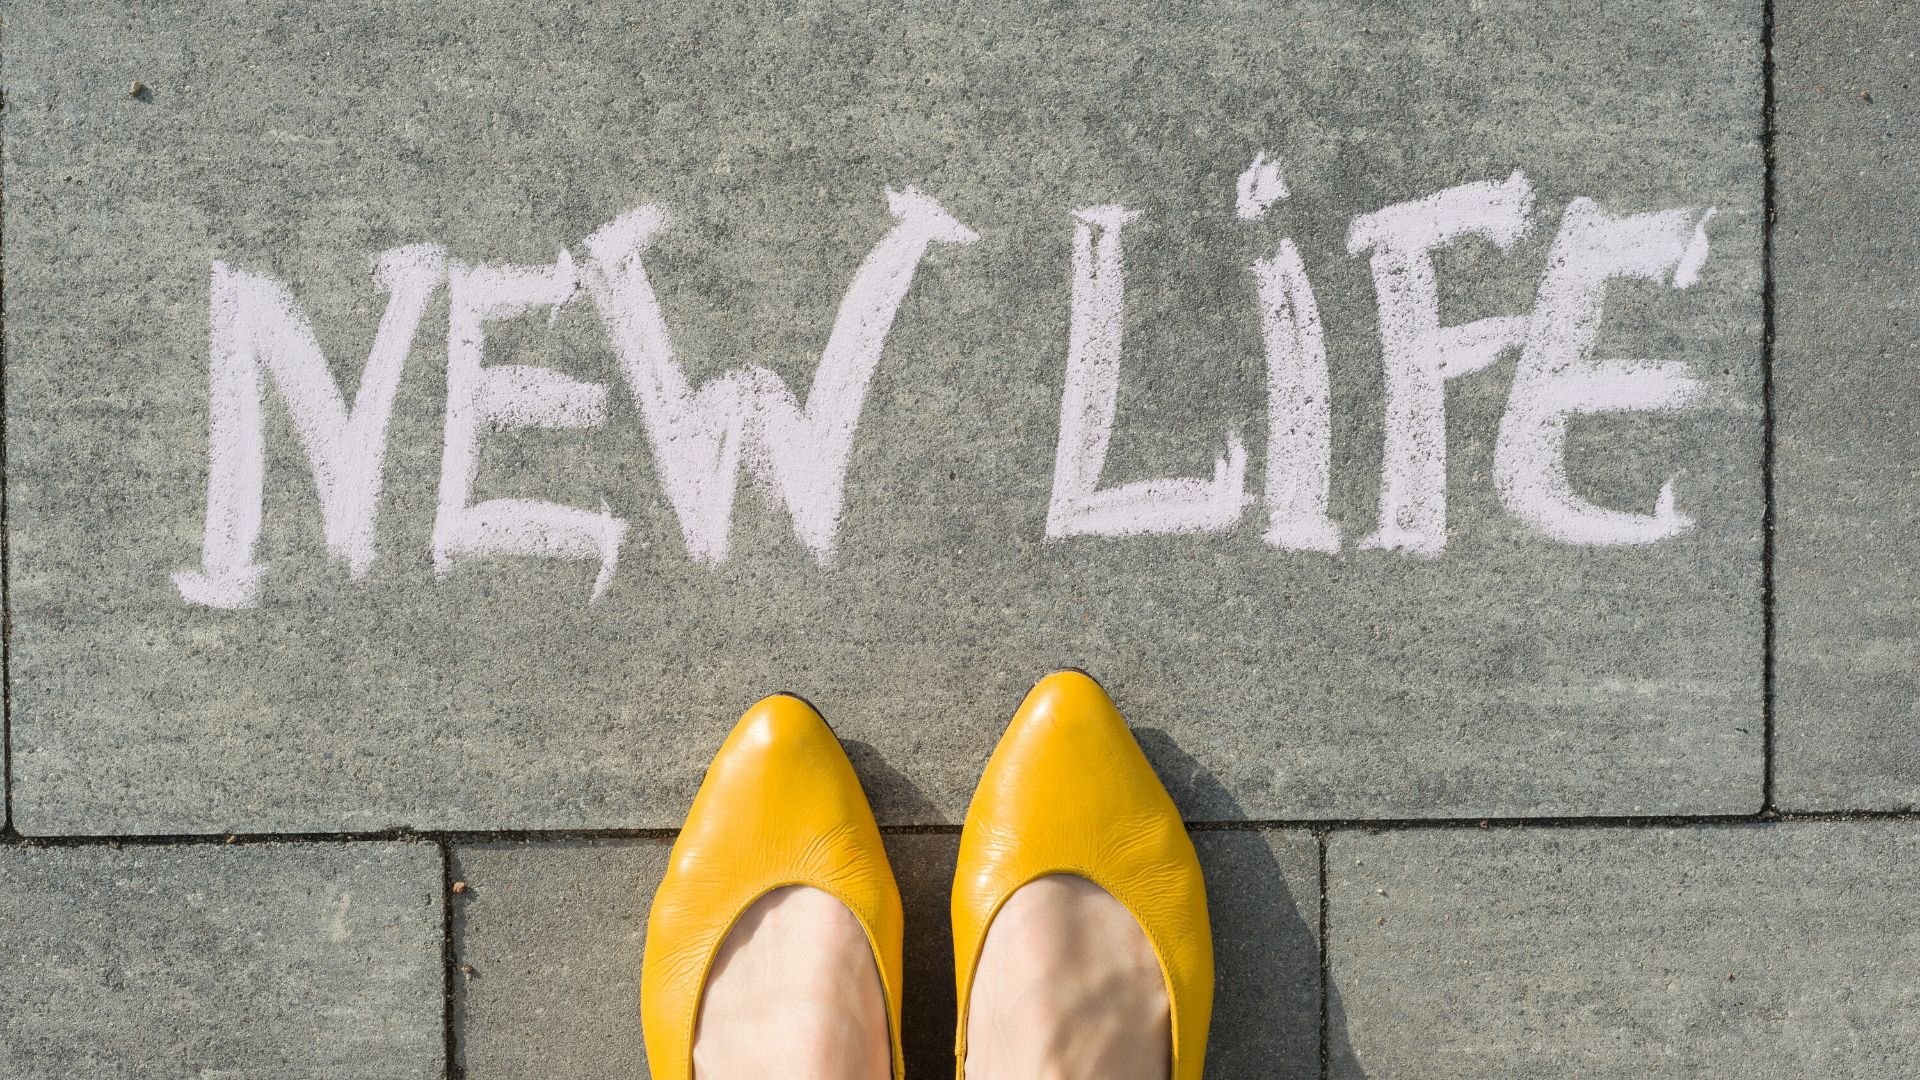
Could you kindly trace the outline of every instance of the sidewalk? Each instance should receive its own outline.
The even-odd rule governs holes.
[[[742,708],[772,690],[803,692],[835,724],[875,804],[908,905],[908,1069],[950,1071],[954,1000],[945,904],[965,801],[999,730],[1035,677],[1077,665],[1106,683],[1194,829],[1212,902],[1219,976],[1210,1077],[1877,1077],[1920,1071],[1920,195],[1920,11],[1907,3],[1505,3],[1353,11],[1336,5],[799,5],[790,13],[613,4],[100,5],[60,1],[10,9],[1,23],[7,816],[0,837],[0,1077],[643,1077],[636,972],[651,893],[706,761]]]

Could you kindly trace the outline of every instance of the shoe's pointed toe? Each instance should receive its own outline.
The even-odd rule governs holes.
[[[839,828],[846,820],[872,819],[863,792],[836,736],[817,711],[800,698],[783,694],[765,698],[743,714],[712,761],[682,833],[704,840],[718,840],[717,834],[751,825],[766,829],[778,825],[785,831]],[[709,843],[687,845],[676,857],[693,858],[713,849]],[[729,849],[730,858],[741,854]]]
[[[1213,999],[1213,955],[1204,884],[1195,850],[1176,807],[1106,691],[1087,674],[1069,669],[1047,676],[1029,692],[990,759],[969,808],[961,839],[952,904],[958,1000],[957,1075],[964,1076],[967,1013],[974,973],[993,917],[1016,889],[1041,877],[1061,873],[1088,879],[1107,891],[1133,914],[1158,959],[1166,982],[1172,1027],[1172,1080],[1198,1080],[1201,1074]]]
[[[903,926],[901,903],[875,820],[851,765],[831,729],[808,703],[787,694],[763,699],[741,717],[713,759],[674,847],[650,912],[641,975],[641,1014],[651,1073],[662,1080],[691,1080],[693,1041],[702,991],[713,959],[735,922],[755,901],[778,888],[794,884],[820,889],[845,905],[867,933],[887,1005],[894,1074],[901,1077],[900,1027]]]
[[[1018,763],[1022,773],[1044,768],[1061,768],[1077,758],[1091,758],[1090,764],[1100,768],[1119,769],[1130,780],[1144,767],[1152,777],[1151,769],[1114,703],[1095,679],[1079,670],[1064,670],[1046,676],[1030,690],[1003,735],[987,770],[993,774],[992,762],[1001,762],[1000,774],[1013,775],[1005,766]],[[1143,795],[1129,786],[1117,788],[1107,782],[1114,774],[1107,774],[1085,785],[1088,793],[1106,802],[1132,801]],[[1071,779],[1071,772],[1061,769],[1059,780]],[[1152,787],[1159,789],[1157,776]]]

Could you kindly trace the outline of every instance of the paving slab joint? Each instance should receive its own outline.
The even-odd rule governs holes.
[[[1317,852],[1318,894],[1317,931],[1319,972],[1318,985],[1318,1080],[1330,1080],[1330,999],[1331,989],[1328,926],[1329,903],[1328,896],[1328,831],[1316,830],[1314,836]]]
[[[1604,829],[1689,828],[1784,823],[1867,821],[1920,821],[1920,805],[1890,809],[1851,809],[1797,812],[1767,809],[1748,814],[1683,815],[1603,815],[1534,817],[1271,819],[1184,822],[1190,833],[1304,831],[1323,838],[1337,832],[1371,833],[1473,829]],[[515,843],[541,843],[615,840],[674,840],[678,828],[629,828],[481,830],[404,830],[262,833],[26,835],[11,829],[0,829],[0,842],[39,848],[75,847],[168,846],[388,842],[432,843],[440,846]],[[883,836],[958,836],[962,827],[957,824],[880,825]]]
[[[1762,89],[1761,147],[1762,153],[1761,285],[1762,321],[1761,346],[1761,466],[1762,510],[1761,564],[1762,688],[1762,812],[1775,810],[1776,652],[1775,555],[1775,390],[1774,386],[1775,318],[1774,238],[1777,214],[1776,189],[1776,75],[1774,57],[1774,0],[1763,0],[1761,45]]]
[[[451,843],[443,837],[436,842],[441,857],[442,885],[440,896],[442,911],[442,938],[444,1063],[446,1080],[463,1080],[464,1068],[461,1060],[456,1021],[459,1007],[457,979],[461,977],[460,964],[455,947],[455,907],[456,899],[454,861]]]
[[[11,602],[11,548],[8,512],[9,502],[7,487],[8,469],[4,425],[0,423],[0,829],[12,832],[12,795],[11,720],[13,699],[11,677],[13,626]],[[6,374],[7,364],[4,332],[0,332],[0,418],[7,414]],[[4,259],[0,259],[0,331],[4,331],[6,289]],[[5,189],[0,183],[0,252],[4,252]]]

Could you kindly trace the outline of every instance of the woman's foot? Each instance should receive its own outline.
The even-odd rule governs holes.
[[[851,911],[828,893],[802,885],[774,890],[753,904],[732,928],[713,961],[702,998],[693,1047],[694,1080],[762,1080],[770,1076],[798,1080],[886,1080],[890,1075],[890,1042],[885,1003],[871,945]]]
[[[1133,915],[1111,895],[1085,878],[1052,874],[1015,890],[989,925],[968,1004],[966,1080],[1167,1080],[1171,1065],[1171,1029],[1165,979],[1149,943]]]

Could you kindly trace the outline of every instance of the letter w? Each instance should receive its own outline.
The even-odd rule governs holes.
[[[641,253],[666,223],[665,210],[650,204],[621,216],[589,237],[584,279],[596,302],[643,418],[664,487],[678,517],[689,552],[696,561],[718,562],[726,559],[738,470],[743,461],[791,516],[795,534],[823,565],[832,559],[853,435],[888,332],[928,247],[935,242],[967,244],[978,238],[931,199],[911,187],[886,194],[896,223],[861,264],[841,304],[804,407],[776,374],[760,366],[730,370],[694,390],[675,358],[660,306],[641,261]]]

